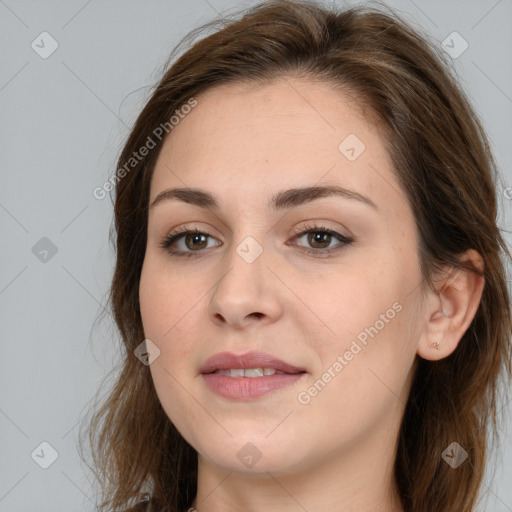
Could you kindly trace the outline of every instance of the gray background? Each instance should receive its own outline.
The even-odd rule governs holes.
[[[84,0],[52,1],[0,0],[0,54],[1,162],[0,215],[2,246],[0,253],[0,296],[2,355],[0,362],[0,512],[63,511],[93,511],[94,503],[91,475],[76,451],[79,423],[92,397],[117,361],[118,339],[108,314],[100,317],[113,267],[113,252],[107,239],[113,212],[110,197],[97,201],[91,192],[114,172],[117,155],[170,50],[188,31],[224,11],[254,4],[231,0],[149,1],[116,1]],[[509,230],[511,201],[504,187],[511,186],[512,134],[512,0],[430,1],[399,0],[386,2],[419,27],[423,27],[440,45],[455,30],[468,42],[468,49],[452,61],[461,81],[484,122],[502,173],[500,227]],[[509,423],[502,424],[503,440],[495,463],[490,464],[486,483],[479,511],[512,511],[512,481],[512,446]],[[58,44],[57,50],[45,59],[30,46],[34,40],[39,52],[51,50],[51,40],[40,34],[46,30]],[[57,459],[45,470],[36,463],[50,462],[50,450],[41,444],[47,441],[58,453]],[[453,40],[454,51],[462,50],[461,40]]]

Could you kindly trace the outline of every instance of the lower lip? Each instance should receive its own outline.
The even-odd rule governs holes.
[[[225,398],[240,399],[250,399],[257,398],[273,391],[292,385],[303,377],[307,373],[303,372],[294,374],[277,374],[251,378],[252,377],[230,377],[225,375],[212,373],[206,374],[202,374],[209,388],[215,393]]]

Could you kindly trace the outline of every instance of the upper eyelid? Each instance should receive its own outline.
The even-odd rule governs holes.
[[[335,230],[323,225],[324,223],[320,221],[316,225],[312,225],[307,222],[299,228],[296,229],[292,240],[295,240],[304,236],[308,233],[315,232],[326,232],[328,233],[339,241],[339,245],[350,243],[354,241],[352,234],[344,235]],[[207,230],[202,230],[196,227],[190,227],[185,225],[164,236],[160,244],[160,246],[168,250],[172,245],[185,236],[192,233],[202,234],[219,241],[216,237],[207,232]],[[192,254],[195,252],[200,253],[204,251],[204,249],[196,251],[186,251],[178,250],[172,251],[178,253],[188,253]],[[334,248],[325,248],[327,249],[309,250],[320,253],[327,252]],[[168,243],[170,239],[172,241]]]
[[[303,221],[298,227],[294,228],[295,234],[300,234],[310,230],[321,231],[329,231],[343,235],[339,232],[339,228],[331,228],[325,225],[325,221],[319,220],[315,220],[311,221]],[[216,228],[210,228],[203,229],[196,226],[191,226],[192,223],[187,223],[179,227],[171,230],[165,236],[177,235],[189,232],[199,232],[214,237],[214,235],[208,231],[212,229],[216,232]],[[352,233],[344,226],[340,229],[347,231],[346,237],[352,237]]]
[[[319,225],[305,225],[300,227],[295,230],[294,237],[305,234],[309,232],[326,232],[339,235],[345,238],[351,238],[352,234],[344,235],[336,230],[323,225],[317,224]],[[183,226],[185,227],[178,228],[165,235],[164,234],[164,238],[169,238],[175,236],[185,235],[191,233],[195,233],[204,234],[210,237],[215,238],[215,236],[208,232],[208,230],[203,230],[197,227],[193,227]]]

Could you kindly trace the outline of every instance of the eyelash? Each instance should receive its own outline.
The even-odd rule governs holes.
[[[294,234],[294,240],[306,234],[313,233],[325,233],[339,239],[341,243],[330,249],[311,249],[301,248],[304,253],[315,255],[330,255],[331,253],[340,251],[344,247],[354,242],[354,239],[343,235],[322,225],[309,225],[305,224]],[[184,236],[190,234],[202,234],[211,237],[209,233],[198,230],[197,228],[191,229],[184,227],[164,237],[158,246],[165,248],[171,256],[189,257],[198,256],[205,250],[189,251],[177,251],[170,248],[175,241]]]

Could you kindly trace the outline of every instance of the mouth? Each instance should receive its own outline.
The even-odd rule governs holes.
[[[305,369],[286,362],[270,354],[262,352],[253,351],[243,354],[236,354],[229,352],[218,353],[211,357],[201,366],[200,371],[203,374],[208,374],[215,373],[232,377],[242,377],[255,378],[278,374],[291,374],[304,373]]]
[[[306,375],[305,369],[285,362],[269,354],[258,352],[251,352],[239,355],[227,352],[214,355],[201,367],[201,373],[209,389],[216,394],[228,399],[243,400],[251,400],[262,396],[273,391],[284,388],[293,384]]]
[[[231,377],[241,377],[254,378],[277,374],[287,374],[286,372],[280,371],[273,368],[252,368],[248,369],[240,368],[235,368],[233,369],[227,369],[217,370],[211,373],[215,374],[224,375]]]

